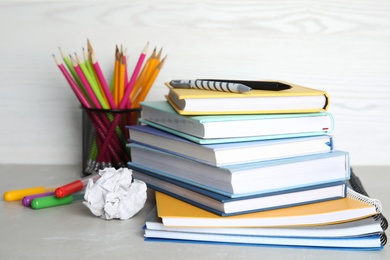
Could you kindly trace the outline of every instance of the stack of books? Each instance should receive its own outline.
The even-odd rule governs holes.
[[[371,249],[381,249],[386,241],[383,221],[376,217],[382,212],[380,202],[353,191],[347,185],[351,175],[348,152],[335,150],[331,133],[334,126],[333,116],[326,111],[329,105],[329,95],[323,91],[290,84],[290,89],[279,91],[254,90],[240,94],[217,91],[173,88],[168,84],[169,90],[166,101],[151,101],[142,103],[141,125],[129,126],[131,159],[127,166],[133,170],[133,177],[145,181],[150,188],[156,190],[156,207],[150,214],[146,222],[145,236],[147,240],[183,241],[221,243],[323,247]]]

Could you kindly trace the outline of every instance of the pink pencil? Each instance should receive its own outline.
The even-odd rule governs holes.
[[[81,104],[86,108],[92,108],[91,106],[83,94],[78,87],[78,86],[74,80],[61,62],[57,59],[55,55],[53,53],[53,57],[58,67],[63,74]],[[98,130],[97,133],[100,139],[100,140],[104,140],[105,138],[106,133],[108,129],[107,128],[100,119],[97,115],[86,112],[93,118],[92,123],[96,126],[94,127]],[[115,160],[120,161],[119,157],[117,155],[118,152],[121,151],[121,147],[117,145],[114,141],[113,148],[111,144],[107,147],[108,149],[115,159]],[[104,122],[105,120],[107,125],[108,124],[107,119],[103,118]]]
[[[147,43],[142,52],[137,63],[130,80],[126,87],[125,92],[122,99],[119,104],[118,109],[125,109],[128,103],[130,94],[132,89],[134,85],[145,58],[148,46],[149,43]],[[109,145],[114,135],[115,129],[118,124],[120,119],[120,115],[116,114],[112,123],[107,133],[106,134],[106,138],[101,148],[102,151],[106,151],[107,146]],[[104,156],[103,152],[98,155],[97,161],[101,160]]]
[[[115,108],[115,103],[112,96],[107,83],[100,67],[99,63],[98,63],[94,54],[91,54],[92,64],[94,66],[95,70],[100,82],[104,92],[107,98],[109,105],[111,109]]]
[[[70,57],[73,66],[75,70],[86,90],[95,108],[101,109],[102,108],[91,87],[83,73],[76,60],[72,57]]]
[[[69,73],[59,59],[58,60],[54,54],[53,53],[53,57],[57,65],[65,77],[72,89],[76,96],[80,102],[84,107],[89,108],[91,107],[87,100],[79,88],[77,84]]]
[[[127,54],[126,55],[126,50],[125,48],[123,56],[125,67],[125,85],[126,83],[125,87],[128,83],[128,68],[127,64],[128,56],[126,56]],[[128,109],[132,108],[130,106],[130,102],[128,102],[126,106],[127,110]]]
[[[127,49],[125,49],[123,55],[124,62],[125,66],[125,81],[127,85],[128,79],[127,64]]]
[[[119,105],[119,109],[125,109],[129,101],[130,94],[133,88],[137,78],[140,71],[147,52],[148,47],[149,43],[147,43],[142,52],[140,55],[139,59],[134,70],[129,82],[126,86],[124,95]]]

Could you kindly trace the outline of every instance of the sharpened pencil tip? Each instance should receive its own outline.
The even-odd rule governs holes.
[[[90,42],[89,38],[87,38],[87,46],[89,51],[92,52],[93,50],[92,46]]]
[[[71,61],[73,66],[75,67],[78,66],[77,61],[72,57],[71,56]]]
[[[160,59],[161,57],[163,48],[161,48],[156,57],[158,58],[156,59]]]
[[[82,48],[83,52],[84,60],[87,61],[88,59],[88,55],[91,53],[87,53],[89,52],[84,49],[86,48]]]
[[[149,42],[148,41],[144,48],[142,52],[144,54],[146,54],[149,46]]]
[[[92,53],[90,54],[92,63],[94,64],[98,61],[97,60],[94,53]]]
[[[62,51],[61,47],[58,47],[60,53],[63,58],[67,57],[66,56],[64,52]]]
[[[61,65],[61,63],[59,59],[53,54],[52,55],[53,57],[55,62],[56,62],[57,65]]]
[[[156,69],[161,70],[161,69],[163,66],[167,58],[167,54],[161,61],[156,68]]]

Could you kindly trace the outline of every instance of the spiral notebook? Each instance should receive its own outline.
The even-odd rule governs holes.
[[[291,207],[231,216],[222,217],[175,198],[163,193],[156,191],[156,203],[159,217],[163,220],[164,225],[182,227],[207,227],[211,228],[218,227],[265,227],[325,225],[341,223],[355,220],[377,215],[382,211],[382,205],[380,201],[376,199],[372,199],[358,193],[348,188],[346,197],[339,199]]]
[[[348,186],[355,191],[367,197],[370,197],[364,187],[358,176],[354,173],[352,167],[350,170],[350,178],[347,183],[348,183]],[[381,225],[384,231],[385,230],[388,228],[388,222],[385,216],[384,216],[381,211],[379,214],[375,216],[375,217],[381,221]]]
[[[377,214],[372,215],[365,218],[327,225],[284,227],[252,228],[254,227],[212,227],[214,228],[200,227],[195,228],[179,226],[177,227],[164,225],[161,218],[157,218],[157,210],[159,203],[147,218],[145,228],[145,240],[150,241],[192,243],[252,245],[263,245],[322,248],[365,250],[380,250],[387,244],[387,238],[385,232],[388,226],[387,220],[381,212],[382,208],[380,201],[369,197],[358,177],[353,173],[351,168],[352,175],[349,183],[349,196],[352,200],[367,205],[361,207],[372,207]],[[291,236],[291,232],[296,235]]]

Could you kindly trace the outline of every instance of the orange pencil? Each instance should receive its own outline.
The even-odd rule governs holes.
[[[149,43],[147,43],[141,53],[134,69],[129,81],[125,87],[124,98],[120,101],[119,108],[123,109],[127,107],[128,108],[129,107],[130,99],[129,101],[130,94],[133,90],[137,79],[141,70],[148,49]]]
[[[125,81],[125,87],[128,83],[128,78],[127,63],[128,58],[127,55],[127,49],[124,49],[123,53],[123,57],[125,68],[125,73],[124,77]]]
[[[118,89],[119,87],[118,93],[118,95],[119,103],[123,98],[125,86],[125,68],[126,68],[125,64],[125,60],[122,52],[119,58],[119,72]]]
[[[140,92],[133,103],[132,104],[132,108],[137,108],[141,105],[139,103],[143,101],[146,97],[149,91],[158,75],[164,64],[167,57],[166,55],[157,66],[150,76],[145,84],[145,85]]]
[[[137,95],[142,87],[142,85],[146,76],[146,73],[150,63],[151,59],[154,59],[156,56],[156,49],[155,47],[151,55],[147,60],[140,73],[137,79],[133,89],[130,95],[130,103],[133,101],[135,96],[137,96]]]
[[[131,101],[134,102],[138,99],[140,94],[143,92],[148,91],[146,86],[149,80],[153,74],[156,68],[160,61],[162,50],[162,48],[157,55],[154,51],[153,56],[151,56],[147,67],[146,67],[142,81],[141,81],[138,89],[131,98],[132,98]]]

